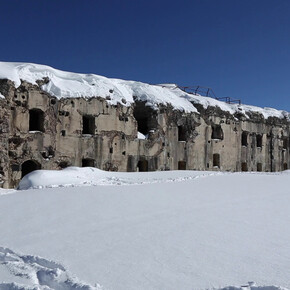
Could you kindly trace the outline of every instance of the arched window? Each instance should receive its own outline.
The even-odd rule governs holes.
[[[21,178],[22,178],[26,175],[33,171],[41,169],[41,165],[37,162],[32,160],[28,160],[24,162],[21,167]]]

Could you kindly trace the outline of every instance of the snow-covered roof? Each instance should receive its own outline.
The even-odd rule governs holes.
[[[262,108],[253,106],[233,104],[228,104],[212,98],[191,94],[183,91],[173,84],[152,85],[145,83],[134,81],[129,81],[118,79],[113,79],[93,74],[83,74],[61,71],[48,66],[29,63],[0,62],[0,79],[8,79],[14,82],[16,87],[20,86],[22,79],[33,84],[37,84],[36,81],[45,78],[49,78],[49,82],[40,86],[43,90],[59,99],[64,98],[75,98],[82,97],[86,98],[97,97],[111,97],[107,101],[111,104],[115,104],[120,103],[127,106],[134,102],[134,96],[138,99],[146,102],[146,105],[157,108],[159,104],[170,104],[174,109],[189,112],[198,112],[194,104],[199,104],[206,108],[209,106],[217,106],[222,110],[234,114],[238,112],[246,115],[251,112],[263,114],[264,118],[272,117],[285,118],[290,119],[290,113],[272,108]]]

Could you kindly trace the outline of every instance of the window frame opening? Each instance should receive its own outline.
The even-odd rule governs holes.
[[[288,146],[289,142],[288,137],[285,137],[281,140],[283,140],[283,149],[286,149],[284,150],[288,149]]]
[[[186,130],[184,126],[178,126],[178,141],[187,141],[187,135]]]
[[[146,106],[146,103],[141,101],[136,101],[135,99],[135,104],[133,112],[133,115],[137,123],[137,131],[141,133],[146,136],[148,135],[151,130],[155,130],[156,129],[158,125],[156,116],[156,112],[149,106]]]
[[[95,117],[91,115],[83,115],[82,118],[82,134],[90,135],[94,135],[95,133]]]
[[[220,167],[220,154],[216,153],[214,154],[213,155],[213,167],[221,168]]]
[[[44,113],[41,109],[35,108],[29,110],[29,132],[30,132],[34,131],[45,132],[44,127]]]
[[[224,135],[221,125],[214,124],[210,127],[212,128],[211,139],[218,140],[222,140],[224,139]]]
[[[262,143],[263,135],[264,134],[257,134],[256,137],[256,144],[257,148],[262,148],[263,142]]]
[[[288,170],[288,165],[285,161],[285,163],[283,163],[283,170]]]
[[[245,131],[242,132],[241,141],[241,146],[247,147],[248,145],[248,138],[249,132]]]

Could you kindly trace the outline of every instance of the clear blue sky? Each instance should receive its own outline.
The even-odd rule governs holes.
[[[219,97],[228,96],[242,99],[243,103],[277,108],[290,111],[290,0],[284,0],[170,0],[56,0],[0,0],[1,8],[0,24],[1,28],[0,57],[1,61],[19,61],[46,64],[62,70],[87,73],[94,73],[110,77],[135,80],[151,83],[176,83],[180,85],[199,85],[211,87]]]

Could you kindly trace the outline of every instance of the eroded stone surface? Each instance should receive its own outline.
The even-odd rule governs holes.
[[[17,89],[10,80],[0,80],[0,92],[6,99],[0,99],[0,166],[1,186],[5,188],[16,186],[23,175],[33,169],[59,169],[69,166],[93,166],[104,170],[119,171],[145,171],[186,169],[199,170],[246,171],[279,171],[289,168],[289,123],[287,119],[271,118],[265,119],[261,114],[253,113],[248,119],[241,113],[232,115],[216,107],[209,107],[205,109],[200,105],[195,105],[199,113],[186,113],[175,110],[170,106],[160,105],[157,111],[136,100],[132,106],[110,105],[107,101],[106,96],[87,99],[81,98],[57,99],[49,95],[38,86],[23,82]],[[147,139],[137,139],[137,131],[147,136]]]

